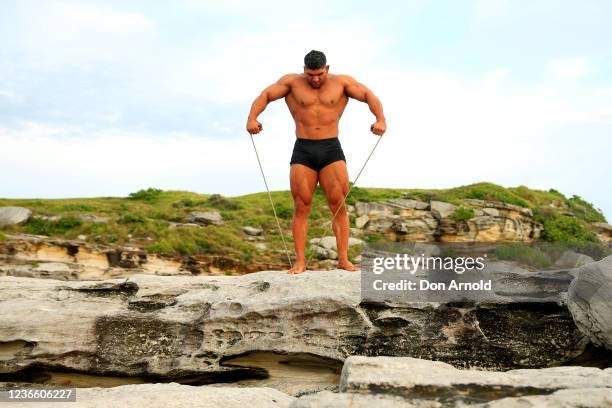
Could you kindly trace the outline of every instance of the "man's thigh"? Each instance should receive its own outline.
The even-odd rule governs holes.
[[[299,200],[306,204],[310,204],[318,181],[318,175],[316,171],[302,164],[292,164],[290,171],[290,180],[291,192],[295,201]]]
[[[324,167],[319,173],[319,182],[324,193],[328,201],[332,200],[342,199],[349,192],[349,182],[348,173],[345,160],[338,160]]]

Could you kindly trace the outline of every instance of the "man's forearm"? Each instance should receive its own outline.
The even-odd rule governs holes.
[[[255,99],[252,104],[248,119],[251,120],[251,119],[256,120],[259,115],[264,111],[268,103],[268,99],[263,93]]]
[[[370,110],[375,116],[378,122],[379,121],[386,121],[383,111],[382,103],[381,102],[378,97],[377,98],[374,94],[370,93],[367,97],[367,103]]]

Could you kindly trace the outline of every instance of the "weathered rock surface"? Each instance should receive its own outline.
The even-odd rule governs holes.
[[[334,236],[324,236],[326,237],[314,238],[309,241],[310,249],[314,251],[317,255],[319,259],[338,259],[336,237]],[[363,241],[357,238],[349,237],[348,243],[349,247],[357,245],[361,245]]]
[[[26,222],[31,217],[32,213],[29,209],[21,207],[6,206],[4,207],[0,207],[0,227],[20,224]]]
[[[273,389],[264,387],[250,388],[202,386],[197,387],[172,383],[159,383],[155,384],[140,384],[126,385],[109,388],[80,388],[76,390],[77,402],[53,402],[46,406],[73,408],[91,408],[106,407],[113,408],[136,407],[159,408],[215,408],[274,407],[283,408],[288,407],[295,398]],[[37,408],[42,407],[41,402],[20,402],[17,406]]]
[[[603,389],[608,397],[612,396],[612,368],[602,369],[591,367],[552,367],[548,368],[511,370],[504,372],[498,372],[471,370],[460,370],[446,363],[410,358],[352,356],[346,359],[342,372],[340,387],[341,392],[369,394],[373,393],[395,395],[410,399],[434,400],[443,403],[453,403],[459,401],[470,403],[484,402],[509,397],[518,397],[531,395],[548,394],[560,390],[594,388]]]
[[[309,354],[332,363],[342,361],[349,355],[384,355],[409,356],[446,361],[457,365],[498,369],[545,366],[563,364],[583,352],[586,339],[575,326],[565,306],[548,301],[492,303],[462,305],[442,304],[402,304],[360,303],[360,275],[343,271],[320,272],[310,271],[295,276],[280,272],[268,271],[239,276],[176,276],[134,275],[126,279],[80,282],[3,276],[0,298],[0,372],[11,373],[35,366],[93,374],[177,378],[194,375],[217,375],[238,372],[245,376],[261,374],[261,367],[239,368],[227,362],[252,351],[285,355]],[[535,294],[546,281],[541,279],[522,281],[521,285],[532,285]]]
[[[321,392],[316,394],[301,397],[290,404],[290,408],[373,408],[446,408],[451,407],[460,408],[464,407],[481,408],[599,408],[612,406],[612,390],[608,388],[583,388],[581,389],[566,389],[543,395],[533,395],[518,397],[508,397],[484,403],[472,403],[459,400],[441,402],[434,400],[415,398],[405,398],[398,396],[386,394],[366,394]]]
[[[560,257],[555,261],[555,266],[559,267],[576,268],[580,267],[584,265],[595,261],[594,259],[587,255],[579,253],[572,251],[564,251]]]
[[[612,246],[612,225],[607,223],[597,222],[592,224],[592,225],[595,230],[595,232],[601,241],[605,242]]]
[[[428,203],[407,199],[394,199],[378,202],[359,202],[355,204],[356,214],[355,225],[367,232],[374,232],[382,234],[395,241],[480,242],[533,242],[538,239],[543,227],[532,219],[533,214],[531,209],[505,203],[471,199],[463,200],[466,204],[474,208],[475,216],[468,220],[456,220],[450,217],[457,208],[454,204],[437,201]]]
[[[85,280],[108,279],[140,273],[147,273],[159,275],[229,274],[233,271],[245,273],[263,269],[267,266],[252,264],[245,266],[226,256],[206,256],[172,257],[148,253],[142,249],[138,248],[103,245],[96,245],[76,240],[52,239],[47,237],[20,234],[8,235],[9,240],[0,242],[0,275],[58,279],[63,280]]]
[[[263,231],[263,229],[253,227],[249,226],[246,226],[242,228],[244,233],[251,236],[258,236],[262,235]]]
[[[589,337],[594,344],[606,347],[607,349],[612,350],[612,255],[599,261],[586,264],[577,270],[577,277],[572,282],[568,291],[568,307],[578,328]]]
[[[187,219],[187,223],[193,223],[205,225],[222,225],[223,223],[221,214],[217,211],[195,211],[190,213]]]

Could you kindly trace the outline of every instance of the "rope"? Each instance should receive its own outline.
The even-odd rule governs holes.
[[[340,209],[344,208],[344,204],[346,199],[355,185],[360,176],[382,138],[382,136],[379,136],[377,141],[363,165],[361,169],[355,178],[347,193],[344,197],[340,205],[334,214],[332,218],[332,232],[333,230],[333,222],[338,213]],[[313,254],[312,251],[306,262],[307,266]],[[319,240],[315,246],[318,246],[323,238],[323,235]]]
[[[256,147],[254,141],[253,136],[251,133],[250,135],[252,143],[257,159],[259,166],[264,182],[272,208],[273,212],[281,237],[285,251],[290,266],[292,269],[292,264],[289,253],[284,236],[280,223],[275,210],[275,206],[273,202],[272,198],[262,166]]]

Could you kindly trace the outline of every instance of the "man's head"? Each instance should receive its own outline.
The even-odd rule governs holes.
[[[312,50],[304,57],[304,70],[307,80],[311,87],[316,88],[320,88],[324,83],[327,78],[329,67],[326,63],[326,58],[323,52],[314,50]]]

